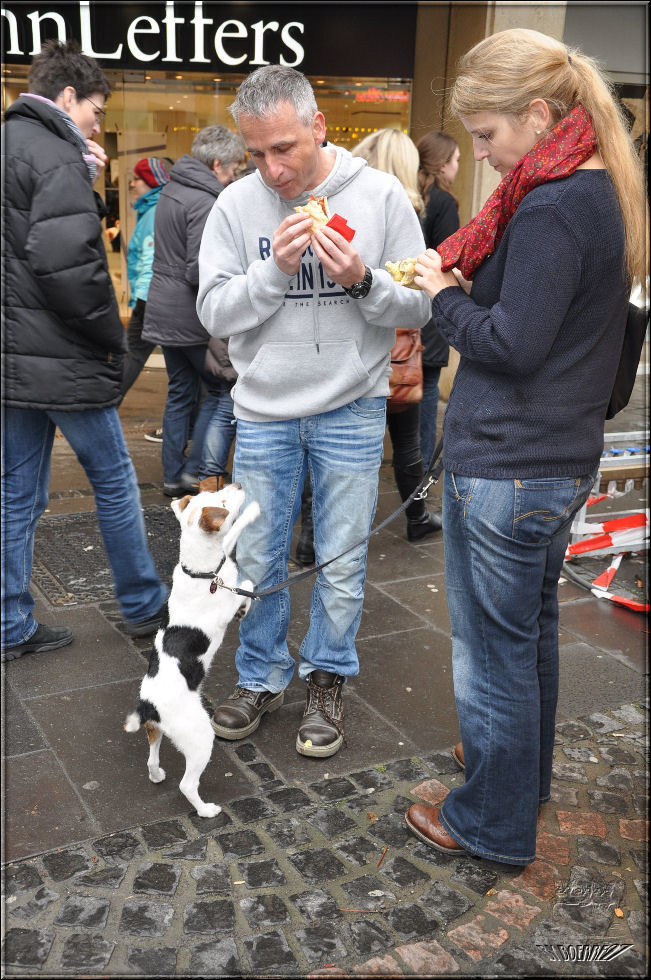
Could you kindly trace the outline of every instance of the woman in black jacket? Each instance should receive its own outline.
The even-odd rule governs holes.
[[[425,202],[425,214],[422,222],[426,246],[434,249],[459,228],[459,215],[457,202],[450,189],[458,171],[460,152],[457,142],[449,135],[439,131],[433,131],[426,134],[417,144],[420,159],[419,188]],[[436,443],[440,369],[447,365],[449,357],[449,345],[431,319],[421,331],[423,349],[423,393],[420,416],[420,436],[421,448],[425,464],[430,462]]]
[[[160,581],[147,546],[136,475],[125,444],[118,414],[125,340],[102,240],[101,216],[92,183],[105,164],[107,154],[90,138],[99,133],[110,86],[95,62],[81,53],[76,43],[48,42],[30,67],[29,93],[22,95],[7,109],[3,129],[4,218],[3,225],[4,281],[3,301],[2,590],[2,661],[67,645],[73,638],[69,628],[38,625],[33,616],[34,601],[29,592],[35,527],[48,502],[50,461],[55,429],[59,428],[75,452],[95,492],[98,518],[127,629],[133,636],[155,632],[169,591]]]

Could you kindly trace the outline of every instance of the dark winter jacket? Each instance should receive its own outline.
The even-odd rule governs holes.
[[[97,201],[85,163],[65,122],[50,104],[23,95],[8,108],[3,133],[3,332],[3,402],[11,407],[77,411],[119,404],[126,338],[108,268]]]
[[[210,336],[201,324],[196,312],[196,301],[199,281],[198,268],[198,255],[205,222],[223,186],[207,166],[186,153],[177,161],[171,172],[171,179],[163,188],[158,201],[155,215],[153,276],[150,283],[143,335],[143,339],[165,346],[176,347],[207,345]]]
[[[432,184],[426,206],[426,212],[423,221],[423,231],[427,248],[436,249],[441,242],[458,230],[460,224],[457,203],[452,195]],[[421,331],[421,337],[424,345],[423,358],[423,368],[439,368],[447,364],[449,359],[449,344],[431,319]]]

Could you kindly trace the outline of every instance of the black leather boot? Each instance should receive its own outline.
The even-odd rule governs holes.
[[[408,516],[407,521],[407,537],[410,542],[419,540],[430,534],[441,531],[442,527],[442,519],[440,514],[427,511],[424,501],[422,501],[424,513],[421,516],[414,518]]]
[[[407,527],[407,539],[411,542],[419,540],[430,534],[440,531],[442,527],[441,515],[436,513],[430,513],[427,508],[425,499],[414,499],[406,509]],[[418,486],[423,479],[424,471],[423,462],[421,458],[418,462],[406,467],[394,466],[395,479],[402,500],[405,501]]]
[[[315,669],[308,675],[306,705],[302,722],[297,735],[296,748],[299,754],[312,757],[323,758],[335,755],[344,740],[342,688],[346,678],[335,673]]]
[[[297,562],[302,565],[313,565],[315,562],[315,555],[313,539],[312,496],[312,491],[309,477],[306,477],[301,503],[301,529],[299,539],[297,544],[295,557]]]

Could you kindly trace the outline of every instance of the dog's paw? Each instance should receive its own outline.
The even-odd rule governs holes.
[[[149,769],[149,779],[154,783],[159,783],[165,780],[166,776],[165,770],[159,767]]]
[[[248,612],[250,608],[251,602],[251,598],[246,598],[242,603],[235,614],[234,620],[238,622],[245,617]],[[253,587],[245,584],[243,587],[249,590]]]
[[[208,803],[203,803],[197,810],[198,815],[203,818],[211,818],[216,816],[220,813],[222,809],[219,805]]]

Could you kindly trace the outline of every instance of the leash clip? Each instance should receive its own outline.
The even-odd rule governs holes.
[[[413,500],[421,500],[427,497],[427,493],[430,487],[438,481],[431,474],[426,482],[418,493],[414,496]]]

